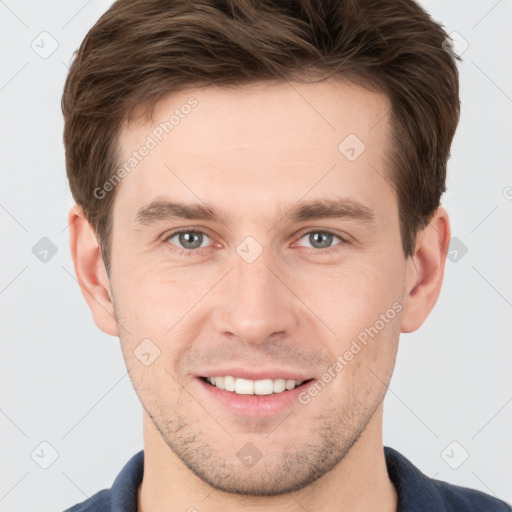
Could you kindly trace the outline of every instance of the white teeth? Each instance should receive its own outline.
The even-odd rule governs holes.
[[[207,381],[218,388],[244,395],[268,395],[282,392],[286,390],[291,390],[301,385],[304,381],[297,381],[290,379],[265,379],[253,381],[248,379],[236,378],[232,376],[216,376],[206,378]]]
[[[235,378],[231,376],[225,376],[224,378],[224,382],[225,390],[230,391],[235,391]]]
[[[273,393],[274,391],[273,380],[271,379],[264,379],[266,380],[262,380],[254,381],[254,393],[258,395],[268,395]]]
[[[283,391],[286,389],[285,382],[286,384],[286,380],[284,379],[275,379],[273,382],[273,391],[274,393],[278,393]]]
[[[243,394],[250,395],[254,394],[254,382],[255,381],[238,378],[236,380],[235,389],[235,393],[238,394]]]

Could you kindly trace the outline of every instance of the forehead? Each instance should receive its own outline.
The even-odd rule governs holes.
[[[145,136],[152,135],[158,144],[172,132],[172,141],[166,141],[177,147],[200,149],[200,153],[196,152],[188,157],[202,157],[212,154],[218,156],[220,151],[260,145],[286,150],[282,143],[290,142],[297,151],[297,144],[307,142],[309,146],[333,147],[342,136],[352,133],[369,142],[386,128],[386,122],[381,122],[390,109],[386,95],[368,90],[349,82],[332,80],[318,83],[258,83],[236,87],[208,87],[200,89],[193,89],[168,96],[158,102],[153,113],[154,122],[148,123],[140,118],[123,127],[121,134],[121,147],[125,154],[142,142]],[[378,123],[381,128],[374,131]]]
[[[370,180],[378,187],[386,189],[386,149],[389,129],[388,120],[389,103],[385,95],[369,91],[353,84],[335,81],[311,84],[291,82],[275,84],[260,83],[234,88],[210,87],[185,91],[166,97],[157,104],[151,122],[137,120],[122,128],[119,141],[120,165],[125,165],[131,158],[133,164],[120,184],[114,207],[126,214],[134,211],[142,204],[155,197],[164,195],[197,202],[203,196],[226,207],[226,195],[230,196],[233,207],[242,205],[247,213],[251,208],[269,210],[268,199],[295,202],[307,192],[328,194],[335,186],[344,195],[356,195],[366,188],[367,196],[371,195]],[[142,147],[150,148],[143,151],[146,156],[140,157]]]

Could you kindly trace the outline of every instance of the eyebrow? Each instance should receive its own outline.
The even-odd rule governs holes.
[[[351,220],[355,220],[374,225],[376,220],[374,210],[358,201],[348,198],[339,198],[337,199],[322,199],[307,201],[302,201],[287,209],[285,214],[281,217],[280,222],[285,221],[296,222],[327,218],[345,218]],[[211,205],[196,203],[187,203],[176,201],[161,200],[157,199],[141,207],[137,212],[135,218],[135,223],[142,226],[147,226],[162,221],[182,219],[218,222],[225,224],[231,216]]]

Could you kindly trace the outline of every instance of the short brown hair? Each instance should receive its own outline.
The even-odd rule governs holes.
[[[118,141],[121,125],[143,109],[148,120],[158,99],[194,86],[237,86],[261,81],[302,80],[314,74],[321,80],[331,77],[341,77],[386,94],[391,103],[390,180],[397,192],[401,237],[405,257],[414,254],[417,231],[426,226],[439,205],[441,196],[446,189],[446,166],[459,115],[458,73],[451,42],[443,29],[413,0],[294,0],[286,1],[256,0],[117,0],[89,31],[76,54],[67,77],[62,99],[67,174],[73,196],[97,234],[107,271],[109,267],[111,231],[111,214],[116,188],[100,200],[93,193],[114,174],[118,161]]]

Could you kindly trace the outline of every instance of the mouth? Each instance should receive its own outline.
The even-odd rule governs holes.
[[[228,375],[226,376],[203,376],[198,378],[212,387],[239,395],[256,395],[261,396],[283,394],[303,386],[315,379],[310,379],[298,381],[291,379],[280,378],[274,379],[251,380]]]
[[[270,417],[283,413],[291,408],[300,407],[300,414],[304,414],[311,409],[303,408],[299,399],[305,388],[315,382],[315,378],[307,378],[311,375],[285,369],[261,370],[240,368],[235,374],[234,368],[231,372],[227,368],[223,370],[211,370],[205,375],[196,375],[196,381],[199,385],[198,390],[204,394],[205,404],[213,405],[237,418],[244,417]]]

